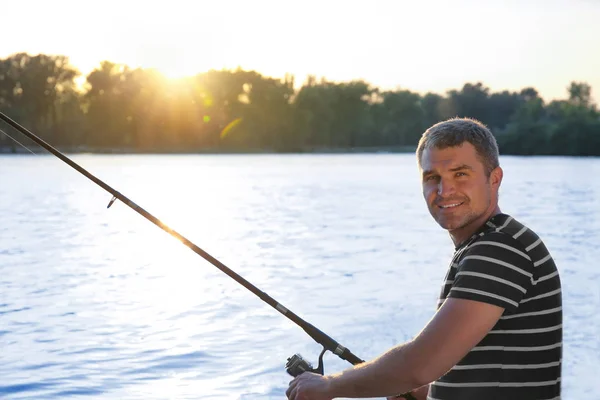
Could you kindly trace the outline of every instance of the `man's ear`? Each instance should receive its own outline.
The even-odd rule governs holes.
[[[503,172],[502,168],[499,166],[495,168],[495,169],[491,171],[490,178],[490,184],[497,190],[498,190],[501,184],[503,177]]]

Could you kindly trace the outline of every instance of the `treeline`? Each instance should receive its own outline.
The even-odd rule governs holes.
[[[546,103],[532,86],[517,91],[492,92],[481,83],[467,83],[459,90],[451,90],[444,94],[428,93],[423,95],[407,90],[381,90],[362,80],[338,83],[311,77],[297,89],[292,75],[279,79],[263,76],[255,71],[233,70],[213,70],[176,81],[170,81],[154,70],[135,69],[105,61],[85,78],[85,85],[79,88],[75,81],[81,74],[70,64],[67,57],[41,54],[33,56],[20,52],[0,61],[0,110],[55,146],[73,150],[99,151],[167,152],[224,151],[269,151],[292,152],[325,149],[390,149],[413,148],[424,130],[438,121],[455,116],[466,116],[479,119],[493,129],[503,154],[600,155],[600,112],[592,102],[590,86],[582,82],[572,82],[565,90],[565,99]],[[0,134],[0,148],[15,146],[10,139]]]

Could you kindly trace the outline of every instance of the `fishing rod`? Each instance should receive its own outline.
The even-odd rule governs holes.
[[[110,208],[117,199],[145,218],[180,241],[186,246],[257,296],[304,330],[309,336],[323,347],[318,359],[318,366],[314,368],[297,353],[287,359],[286,370],[290,375],[295,377],[307,371],[324,374],[323,356],[327,350],[354,365],[365,362],[355,355],[348,349],[320,330],[297,315],[270,296],[258,288],[205,251],[131,200],[95,176],[73,161],[57,149],[0,111],[0,119],[51,153],[108,192],[113,195],[106,208]],[[408,400],[415,399],[408,393],[403,395]],[[25,148],[8,134],[2,132]]]

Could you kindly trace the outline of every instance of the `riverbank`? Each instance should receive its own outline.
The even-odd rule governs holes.
[[[285,150],[281,151],[269,149],[243,149],[221,148],[183,149],[146,149],[142,150],[133,148],[95,148],[84,146],[56,146],[55,148],[65,154],[175,154],[289,154],[294,153],[301,154],[305,153],[310,154],[328,154],[361,153],[415,153],[416,146],[354,147],[332,148],[322,147],[307,148],[292,150]],[[16,145],[14,147],[10,146],[0,146],[0,154],[31,154],[28,150]],[[42,154],[47,151],[39,146],[27,146],[27,148],[36,154]]]

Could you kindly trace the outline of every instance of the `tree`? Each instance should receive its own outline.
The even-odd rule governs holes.
[[[40,133],[42,137],[57,143],[64,141],[59,131],[60,128],[67,129],[66,122],[78,112],[76,104],[78,100],[74,80],[80,73],[70,65],[68,57],[41,54],[33,56],[25,53],[18,53],[10,56],[0,62],[0,107],[21,121],[23,125]]]
[[[569,102],[574,105],[585,107],[591,106],[591,88],[589,84],[585,83],[572,82],[568,88],[569,98]]]

